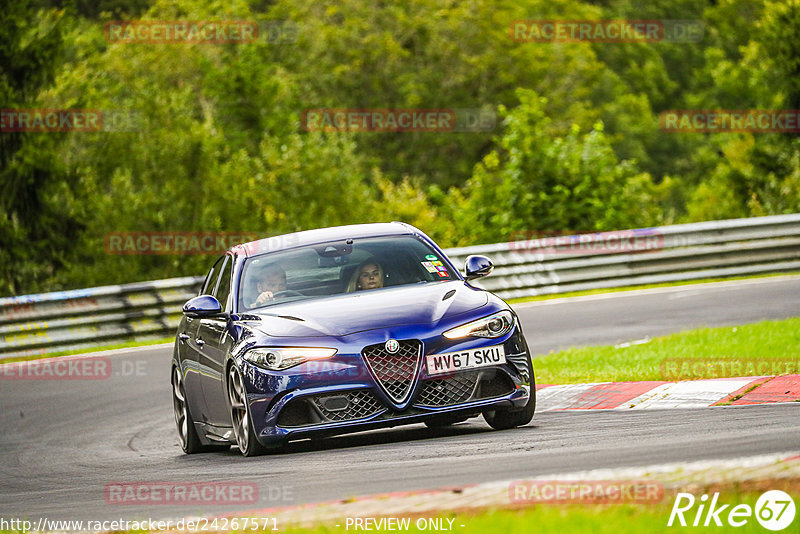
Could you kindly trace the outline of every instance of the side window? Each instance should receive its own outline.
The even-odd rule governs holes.
[[[225,256],[223,256],[217,260],[210,270],[206,277],[200,292],[201,295],[208,294],[213,294],[214,289],[216,285],[218,279],[219,271],[222,267],[222,263],[225,259]]]
[[[224,310],[228,308],[227,303],[230,292],[232,267],[233,265],[233,259],[229,257],[226,261],[219,278],[218,285],[214,294],[214,295],[221,304]]]

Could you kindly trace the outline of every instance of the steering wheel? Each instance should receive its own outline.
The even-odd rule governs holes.
[[[290,297],[295,296],[306,296],[298,291],[292,290],[282,290],[284,291],[273,292],[273,297],[274,299]]]

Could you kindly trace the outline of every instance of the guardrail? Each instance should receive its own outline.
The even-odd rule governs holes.
[[[475,285],[491,291],[506,299],[567,292],[658,283],[800,270],[800,214],[704,222],[625,231],[539,239],[448,249],[447,254],[460,267],[469,254],[489,255],[496,268],[489,277],[476,281]]]
[[[181,307],[184,302],[197,294],[204,277],[184,277],[155,281],[30,295],[0,299],[0,359],[18,356],[44,354],[49,352],[81,349],[128,341],[141,341],[161,338],[174,334],[181,316]]]
[[[513,240],[503,243],[449,249],[445,251],[460,269],[469,254],[489,255],[496,267],[492,275],[473,283],[506,298],[511,298],[644,284],[778,272],[800,271],[800,214],[686,224],[653,228],[526,240]],[[91,347],[123,341],[162,338],[174,333],[180,318],[180,306],[197,293],[203,277],[186,277],[156,281],[6,298],[0,298],[0,359]]]

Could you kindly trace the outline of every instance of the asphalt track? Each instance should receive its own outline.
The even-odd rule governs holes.
[[[495,433],[480,418],[439,432],[419,425],[291,444],[280,453],[252,459],[242,458],[234,447],[230,452],[188,456],[181,453],[173,423],[168,374],[170,346],[117,350],[110,358],[113,372],[107,380],[0,380],[0,452],[0,518],[111,519],[165,518],[291,505],[384,492],[431,488],[603,468],[738,457],[800,450],[800,403],[791,404],[632,412],[549,412],[538,414],[528,427]],[[650,291],[620,296],[516,305],[531,346],[537,354],[572,345],[619,342],[705,325],[739,324],[770,318],[800,316],[800,278],[794,277]],[[104,487],[115,482],[209,482],[214,481],[256,483],[260,500],[246,505],[109,504],[104,497]]]

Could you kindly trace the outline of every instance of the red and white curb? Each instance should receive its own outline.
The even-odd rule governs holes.
[[[617,410],[646,409],[698,408],[724,404],[741,405],[800,401],[800,375],[782,375],[757,377],[725,378],[676,382],[654,381],[630,382],[607,382],[583,384],[537,386],[537,413],[558,410],[613,409]]]

